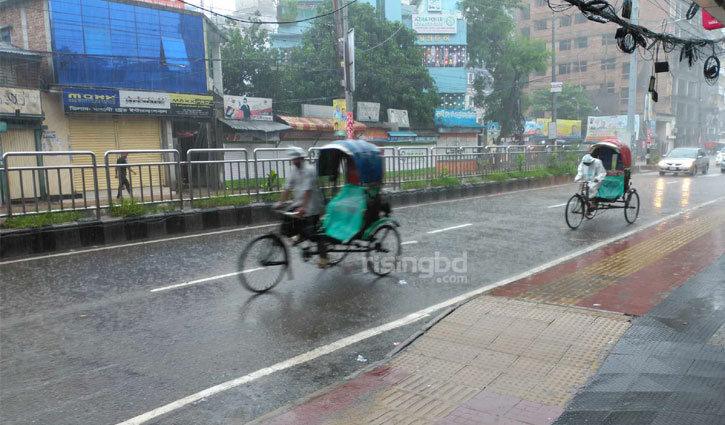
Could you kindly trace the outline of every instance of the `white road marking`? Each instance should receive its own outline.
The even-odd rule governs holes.
[[[415,322],[428,316],[435,311],[457,304],[484,293],[490,290],[531,276],[580,256],[596,250],[677,217],[720,201],[725,200],[724,196],[662,218],[637,229],[613,237],[546,263],[522,273],[485,286],[410,314],[402,318],[377,327],[366,330],[315,349],[235,379],[219,384],[170,403],[120,423],[117,425],[139,425],[165,414],[179,409],[208,397],[251,382],[279,371],[285,370],[318,358],[366,339]]]
[[[406,241],[401,243],[401,245],[416,244],[419,242],[414,240],[412,241]]]
[[[237,275],[249,273],[263,269],[263,267],[258,267],[260,268],[255,268],[216,276],[190,281],[172,285],[156,288],[149,291],[151,292],[157,292],[184,287],[207,282]]]
[[[669,181],[671,182],[667,182],[666,185],[681,183],[680,181]]]
[[[547,207],[548,209],[555,208],[563,206],[564,206],[568,203],[561,203],[563,204],[559,204]]]
[[[61,253],[53,254],[0,262],[0,265],[12,264],[50,258],[74,255],[121,248],[154,244],[169,241],[180,240],[199,237],[244,231],[276,226],[279,226],[279,222],[270,224],[231,229],[211,232],[160,239],[117,245],[106,246],[95,248],[72,251]]]
[[[450,227],[426,232],[428,234],[433,234],[456,229],[467,227],[472,225],[472,223],[466,223],[468,224],[464,224]]]
[[[718,177],[723,175],[725,174],[721,173],[719,174],[708,174],[703,177]]]

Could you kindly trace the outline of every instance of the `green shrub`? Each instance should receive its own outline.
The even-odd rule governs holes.
[[[404,190],[420,189],[427,188],[429,185],[427,181],[410,181],[408,182],[403,182],[401,185],[401,189]]]
[[[194,207],[203,208],[208,208],[224,206],[233,206],[246,205],[251,203],[251,198],[245,194],[240,196],[224,196],[214,197],[206,199],[202,199],[194,201]]]
[[[1,227],[6,228],[32,228],[48,226],[56,224],[78,221],[81,217],[80,212],[60,212],[58,213],[46,213],[15,216],[8,218],[2,223]]]
[[[114,217],[133,217],[156,212],[156,208],[145,205],[136,201],[136,200],[132,198],[130,199],[124,199],[118,203],[112,203],[109,214]]]

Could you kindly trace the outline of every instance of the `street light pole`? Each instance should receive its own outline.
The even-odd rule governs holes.
[[[630,148],[637,150],[635,144],[636,144],[637,136],[635,133],[635,117],[636,99],[637,77],[637,51],[630,54],[629,75],[628,100],[628,110],[627,129],[630,135]],[[639,7],[638,0],[632,0],[632,10],[630,22],[634,25],[638,24]]]
[[[556,24],[556,19],[555,14],[556,13],[552,12],[552,29],[551,34],[552,52],[551,79],[552,83],[556,82],[556,36],[555,32]],[[552,122],[555,125],[557,117],[556,111],[556,107],[557,93],[552,91],[551,95],[552,97]]]

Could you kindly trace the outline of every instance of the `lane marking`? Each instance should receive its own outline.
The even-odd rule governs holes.
[[[447,300],[383,325],[366,330],[315,349],[235,379],[227,381],[162,406],[122,422],[116,425],[139,425],[203,399],[242,385],[246,384],[273,373],[291,368],[331,353],[366,339],[415,322],[428,316],[435,311],[454,305],[498,287],[526,278],[580,256],[596,250],[672,219],[720,201],[725,200],[724,196],[662,218],[640,228],[613,237],[546,263],[514,276],[499,281]]]
[[[249,273],[263,269],[263,267],[256,268],[215,276],[200,279],[181,283],[153,289],[150,290],[150,292],[157,292],[184,287],[216,280],[222,279],[228,277]]]
[[[669,181],[671,182],[667,182],[666,185],[681,183],[682,182],[676,181]]]
[[[555,208],[567,205],[567,203],[561,203],[563,204],[559,204],[547,207],[548,209]]]
[[[268,224],[210,232],[167,238],[117,245],[106,246],[95,248],[79,250],[33,257],[0,262],[0,265],[12,264],[50,258],[60,257],[108,250],[129,247],[155,244],[163,242],[193,238],[214,235],[239,232],[277,226],[279,226],[279,223]]]
[[[472,225],[472,223],[466,223],[468,224],[464,224],[450,227],[431,231],[425,232],[428,234],[433,234],[456,229],[467,227]]]
[[[412,241],[406,241],[401,243],[401,245],[416,244],[419,242],[414,240]]]
[[[708,174],[703,177],[718,177],[724,175],[724,173],[719,173],[721,174]]]

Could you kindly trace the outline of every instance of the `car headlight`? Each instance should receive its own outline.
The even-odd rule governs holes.
[[[658,164],[659,167],[665,167],[666,165],[664,160],[661,160]]]

